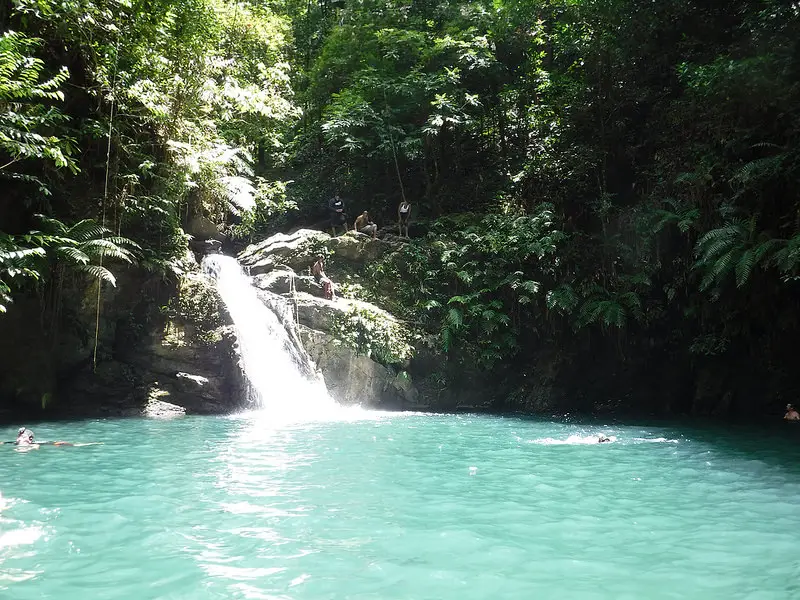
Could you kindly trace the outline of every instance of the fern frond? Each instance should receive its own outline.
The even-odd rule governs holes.
[[[58,259],[65,260],[72,264],[85,265],[90,262],[90,257],[84,252],[77,248],[69,246],[60,246],[56,248],[55,252]]]
[[[41,214],[35,214],[34,217],[42,224],[43,228],[49,230],[48,233],[63,234],[67,234],[67,226],[62,222],[57,219],[51,218]]]
[[[446,316],[446,323],[454,328],[458,328],[462,326],[463,322],[463,313],[459,310],[455,308],[450,308]]]
[[[735,267],[736,281],[737,288],[740,288],[744,286],[748,280],[752,271],[753,267],[756,263],[756,256],[753,249],[749,249],[741,255]]]
[[[45,256],[45,250],[39,246],[34,248],[17,248],[13,250],[0,250],[0,266],[18,266],[22,265],[32,258],[37,257]]]
[[[616,327],[620,329],[624,328],[626,321],[626,312],[623,306],[613,301],[609,300],[602,303],[602,324],[606,327]]]
[[[572,312],[578,304],[578,297],[571,285],[566,284],[548,292],[546,296],[546,304],[549,310],[556,310],[564,314]]]
[[[131,239],[119,236],[109,236],[104,238],[106,240],[112,243],[122,247],[126,247],[132,250],[141,251],[141,246]]]
[[[100,256],[118,259],[128,263],[133,262],[133,256],[131,252],[107,239],[94,239],[83,243],[79,246],[88,254],[94,256]]]
[[[79,242],[85,242],[99,238],[112,232],[98,223],[91,219],[85,219],[73,224],[65,234]]]
[[[97,265],[80,265],[76,268],[81,272],[86,273],[97,279],[108,282],[113,286],[116,287],[116,280],[113,274],[107,268]]]

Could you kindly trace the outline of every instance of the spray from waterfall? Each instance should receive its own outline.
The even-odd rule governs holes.
[[[263,409],[280,420],[305,420],[318,418],[336,410],[338,406],[330,397],[321,378],[314,376],[313,368],[305,352],[289,334],[276,313],[265,305],[238,263],[234,258],[221,255],[209,255],[203,259],[202,266],[204,272],[214,280],[218,291],[232,319],[235,328],[245,375],[249,384],[249,401],[255,407]]]

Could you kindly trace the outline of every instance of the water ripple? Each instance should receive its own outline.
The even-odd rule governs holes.
[[[794,434],[681,428],[586,425],[473,416],[395,415],[360,411],[334,421],[277,425],[262,414],[160,421],[99,421],[37,426],[37,437],[106,442],[102,447],[46,448],[27,453],[3,452],[0,509],[0,595],[63,600],[94,598],[125,599],[160,598],[198,600],[217,598],[429,600],[504,598],[799,598],[800,455]],[[599,433],[614,438],[613,444],[595,444]]]

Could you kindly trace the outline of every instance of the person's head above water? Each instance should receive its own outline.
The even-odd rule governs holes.
[[[795,409],[794,408],[792,404],[790,403],[786,405],[786,409],[787,411],[791,411]]]
[[[34,444],[34,436],[33,432],[29,430],[25,427],[21,427],[18,431],[18,435],[16,441],[17,444]]]

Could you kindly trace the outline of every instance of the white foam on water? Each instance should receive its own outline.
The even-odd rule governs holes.
[[[564,439],[546,438],[537,439],[528,441],[527,443],[542,445],[585,445],[598,444],[600,443],[598,435],[591,435],[583,436],[575,434]],[[610,442],[617,442],[617,436],[607,436]]]

